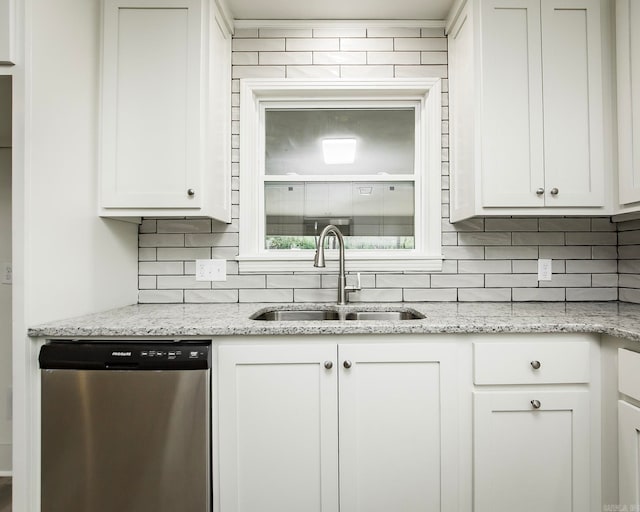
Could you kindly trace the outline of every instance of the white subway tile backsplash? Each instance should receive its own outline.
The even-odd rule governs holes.
[[[394,273],[362,274],[362,290],[349,296],[352,302],[507,301],[617,300],[640,302],[640,220],[614,224],[609,217],[496,217],[472,219],[452,225],[449,221],[449,116],[447,40],[442,27],[424,28],[381,27],[377,23],[375,27],[285,28],[238,29],[233,38],[231,127],[232,187],[232,224],[227,224],[200,218],[144,218],[139,229],[139,302],[144,303],[184,302],[189,303],[243,302],[336,302],[337,273],[239,274],[238,270],[240,165],[240,80],[244,78],[333,78],[354,79],[408,77],[441,77],[442,94],[441,193],[443,259],[441,272],[403,273],[401,267]],[[219,282],[195,282],[195,258],[219,258],[227,260],[227,280]],[[537,258],[552,258],[553,274],[551,281],[537,281]],[[355,275],[349,273],[349,284],[355,283]]]
[[[515,232],[512,237],[512,243],[514,246],[523,245],[531,245],[546,246],[561,245],[565,245],[565,237],[564,233],[551,232],[529,233],[530,232],[523,233]]]
[[[184,247],[184,234],[140,234],[138,239],[139,243],[139,247]]]
[[[379,288],[428,288],[430,285],[430,276],[427,274],[377,274],[375,284]]]
[[[313,53],[313,65],[363,65],[367,64],[367,52],[342,52],[338,51],[332,52],[324,52],[318,51]]]
[[[238,290],[184,290],[184,303],[234,303],[238,302],[239,293]]]
[[[512,291],[512,301],[564,301],[566,297],[564,288],[547,288],[543,289],[537,288],[514,288]]]
[[[394,51],[447,51],[447,42],[446,38],[439,37],[433,38],[426,38],[423,37],[419,38],[398,38],[394,39]]]
[[[431,277],[431,288],[479,288],[484,287],[485,276],[483,275],[468,274],[446,275],[433,274]]]
[[[558,231],[562,232],[567,231],[590,231],[591,227],[590,218],[541,218],[539,221],[539,227],[540,231]]]
[[[317,66],[287,66],[287,78],[340,78],[340,66]]]
[[[393,51],[394,47],[394,43],[392,38],[340,38],[340,50],[345,51]]]
[[[442,51],[443,52],[421,52],[420,64],[425,65],[446,65],[448,62],[448,56],[446,52]]]
[[[425,38],[438,37],[444,37],[445,35],[444,28],[428,27],[426,28],[422,28],[421,31],[421,37]]]
[[[375,52],[371,51],[367,53],[367,64],[377,65],[380,64],[420,64],[420,56],[419,52],[398,52],[388,51],[390,52],[380,51]]]
[[[286,51],[336,51],[340,50],[340,39],[336,38],[326,38],[322,39],[306,38],[293,38],[286,40]]]
[[[406,288],[404,291],[404,301],[409,302],[439,302],[443,301],[448,302],[457,300],[458,291],[456,288],[444,289],[418,289]]]
[[[293,302],[293,289],[238,289],[238,301],[241,303],[259,302],[270,303],[274,303],[283,302],[288,303]]]
[[[149,248],[139,247],[138,252],[138,261],[155,261],[156,259],[156,252],[157,252],[156,248]]]
[[[139,262],[139,275],[152,275],[156,276],[165,275],[181,275],[184,271],[184,263],[181,261],[156,261],[152,262]]]
[[[138,296],[138,301],[143,304],[148,303],[183,303],[184,291],[182,290],[140,290]]]
[[[354,38],[366,37],[367,32],[366,28],[317,28],[313,30],[313,38],[340,38],[345,37]]]
[[[155,275],[151,276],[140,275],[138,278],[138,290],[157,289],[157,284],[156,277]]]
[[[261,65],[308,65],[312,64],[312,52],[259,52],[259,61]]]
[[[285,51],[285,38],[273,39],[266,39],[252,38],[248,39],[238,38],[233,38],[232,45],[233,52],[277,51]]]
[[[233,66],[232,75],[235,78],[285,78],[285,66]]]
[[[293,288],[297,289],[302,288],[312,288],[319,289],[321,286],[321,280],[320,275],[304,274],[275,274],[273,275],[268,275],[266,283],[267,288]]]
[[[610,301],[617,300],[618,296],[618,288],[566,288],[566,301]]]
[[[394,74],[394,65],[352,65],[343,65],[341,68],[341,77],[344,78],[364,79],[371,78],[393,78]]]
[[[458,301],[463,302],[478,302],[482,301],[497,302],[511,301],[511,288],[462,288],[458,290]]]
[[[383,38],[406,37],[416,38],[421,36],[420,28],[398,27],[373,27],[367,29],[366,34],[368,38]]]
[[[259,52],[233,52],[232,57],[232,65],[258,65],[259,61]],[[239,92],[237,91],[231,91],[234,92]]]
[[[211,289],[211,281],[196,281],[194,275],[186,275],[182,276],[157,276],[157,289]]]
[[[485,286],[488,288],[504,288],[527,287],[537,287],[538,283],[537,274],[487,274],[485,277]]]
[[[157,251],[157,257],[158,261],[168,261],[206,259],[211,258],[211,248],[179,248],[159,247]]]
[[[312,29],[302,28],[285,28],[281,29],[271,28],[259,28],[259,38],[287,38],[291,37],[302,38],[308,38],[312,37]]]
[[[395,76],[398,78],[442,78],[447,76],[447,66],[435,65],[396,65],[395,70]],[[448,120],[448,112],[446,117]],[[447,107],[443,107],[445,110]]]

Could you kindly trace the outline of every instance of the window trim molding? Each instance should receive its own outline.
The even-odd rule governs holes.
[[[442,267],[441,240],[441,169],[442,146],[441,95],[441,78],[365,80],[240,79],[240,171],[239,256],[239,272],[258,272],[327,271],[312,267],[313,251],[303,250],[294,253],[278,254],[262,249],[255,217],[255,207],[260,204],[260,195],[256,183],[260,181],[261,105],[266,102],[285,101],[325,102],[330,101],[418,101],[420,110],[421,135],[419,147],[421,167],[415,173],[422,172],[421,200],[414,213],[422,225],[422,244],[414,250],[375,253],[353,250],[345,252],[350,271],[440,271]],[[429,205],[434,210],[427,216]],[[333,267],[328,260],[328,270]]]

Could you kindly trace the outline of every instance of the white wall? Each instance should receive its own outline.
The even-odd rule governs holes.
[[[37,357],[26,334],[28,326],[47,321],[99,311],[137,302],[137,225],[99,218],[97,214],[97,147],[100,19],[99,0],[26,0],[17,3],[18,15],[17,63],[12,72],[14,76],[13,203],[14,329],[13,333],[14,395],[13,418],[13,510],[26,511],[38,510],[39,477],[37,455],[38,438],[32,431],[34,421],[26,396],[37,397]]]
[[[12,285],[0,283],[0,472],[9,471],[11,467],[11,412],[9,391],[12,384],[11,343]],[[11,262],[11,144],[10,134],[11,118],[11,77],[5,76],[0,76],[0,273],[4,273],[4,264]]]

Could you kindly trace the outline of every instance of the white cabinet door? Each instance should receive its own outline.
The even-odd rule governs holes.
[[[101,121],[100,194],[101,215],[119,217],[152,216],[207,216],[225,222],[231,222],[231,78],[230,74],[231,38],[214,5],[203,0],[105,0],[103,16],[103,55]]]
[[[545,205],[550,207],[597,206],[604,204],[603,101],[601,57],[600,0],[542,0],[542,65],[544,108],[544,157],[545,179]]]
[[[14,63],[14,44],[15,30],[14,5],[15,0],[0,0],[0,64],[10,64]]]
[[[340,512],[422,512],[457,511],[457,433],[456,354],[453,345],[391,343],[393,344],[339,345],[340,415]]]
[[[201,155],[200,113],[202,106],[201,76],[202,72],[202,11],[200,0],[105,0],[104,9],[102,132],[102,207],[197,208],[201,206]]]
[[[542,391],[533,390],[513,392],[474,392],[474,512],[584,512],[590,510],[590,419],[588,391]],[[531,405],[536,399],[539,403],[539,409]]]
[[[338,483],[337,350],[335,345],[301,344],[297,346],[237,345],[220,347],[218,373],[219,399],[219,447],[220,503],[222,512],[338,512]],[[331,368],[325,368],[325,362],[331,362]]]
[[[619,461],[619,497],[620,505],[626,510],[640,510],[640,409],[623,401],[618,401]]]
[[[618,138],[619,196],[621,205],[640,201],[640,87],[636,84],[640,84],[640,4],[634,0],[616,0],[617,71],[618,111]]]
[[[544,206],[544,196],[535,194],[537,189],[544,188],[543,139],[543,111],[540,24],[540,0],[486,0],[481,3],[482,29],[482,190],[483,204],[487,207],[500,207],[509,206],[532,207]]]

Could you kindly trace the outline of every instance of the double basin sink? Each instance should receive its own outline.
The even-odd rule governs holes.
[[[408,309],[382,310],[361,310],[353,308],[346,308],[344,309],[308,310],[294,309],[276,309],[259,312],[252,316],[251,319],[262,321],[338,321],[342,320],[351,321],[391,321],[423,319],[425,316],[414,310]]]

